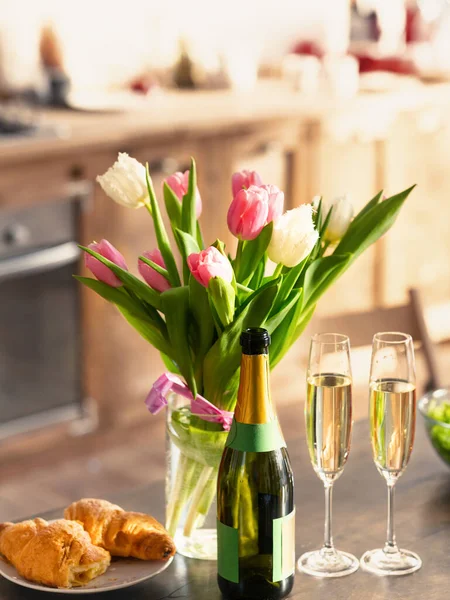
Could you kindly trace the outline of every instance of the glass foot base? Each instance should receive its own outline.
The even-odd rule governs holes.
[[[183,535],[183,529],[178,529],[174,537],[174,540],[178,553],[190,558],[205,560],[217,560],[217,534],[216,529],[199,529],[194,531],[191,536],[188,537]]]
[[[356,557],[348,553],[335,550],[322,549],[320,550],[306,553],[301,556],[297,563],[298,570],[309,575],[317,577],[340,577],[348,575],[355,572],[359,567],[359,562]]]
[[[380,576],[397,576],[410,574],[420,569],[422,565],[422,561],[418,555],[408,550],[399,550],[395,552],[386,552],[382,549],[376,549],[365,553],[361,558],[360,563],[362,568],[367,571]]]

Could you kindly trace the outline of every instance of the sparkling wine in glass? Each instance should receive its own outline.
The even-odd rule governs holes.
[[[352,421],[352,384],[349,337],[343,335],[326,333],[312,336],[307,379],[307,397],[305,405],[306,437],[312,466],[325,487],[325,534],[323,547],[319,550],[307,553],[301,556],[298,562],[299,571],[319,577],[337,577],[350,574],[357,570],[359,565],[358,560],[353,555],[336,550],[333,545],[331,521],[332,493],[333,485],[342,473],[347,460],[350,448]]]
[[[370,381],[370,423],[373,458],[378,471],[386,480],[388,491],[388,509],[387,540],[383,548],[366,552],[361,559],[361,566],[366,570],[379,575],[402,575],[411,573],[419,569],[422,563],[418,555],[410,551],[398,549],[394,531],[394,487],[398,479],[407,467],[413,447],[415,431],[416,409],[415,367],[413,341],[410,335],[396,332],[377,333],[373,340]]]

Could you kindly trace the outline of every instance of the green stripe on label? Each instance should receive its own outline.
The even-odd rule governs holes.
[[[295,509],[290,514],[273,520],[273,567],[272,578],[273,582],[277,582],[287,578],[295,572]]]
[[[239,534],[238,529],[230,527],[217,520],[217,532],[218,554],[218,574],[222,577],[232,582],[239,583]]]
[[[232,425],[227,439],[226,446],[236,450],[247,452],[266,452],[282,448],[286,446],[284,439],[279,426],[278,420],[274,420],[263,424],[248,424],[240,423],[233,419]]]

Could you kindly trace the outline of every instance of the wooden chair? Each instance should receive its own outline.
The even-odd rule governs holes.
[[[417,289],[409,289],[409,303],[405,305],[386,308],[379,308],[372,311],[357,313],[351,313],[327,317],[320,319],[320,330],[324,331],[344,333],[350,337],[352,347],[371,345],[373,336],[376,332],[389,331],[401,331],[410,334],[415,342],[420,342],[428,372],[428,380],[425,387],[426,392],[444,387],[440,375],[435,350],[428,331],[419,292]]]

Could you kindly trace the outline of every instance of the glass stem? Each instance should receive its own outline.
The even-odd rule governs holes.
[[[384,552],[390,554],[398,552],[395,536],[394,523],[394,484],[388,484],[388,507],[387,530],[387,540],[385,545]]]
[[[332,533],[332,494],[333,484],[325,484],[325,517],[324,540],[324,550],[334,550],[333,544]]]

